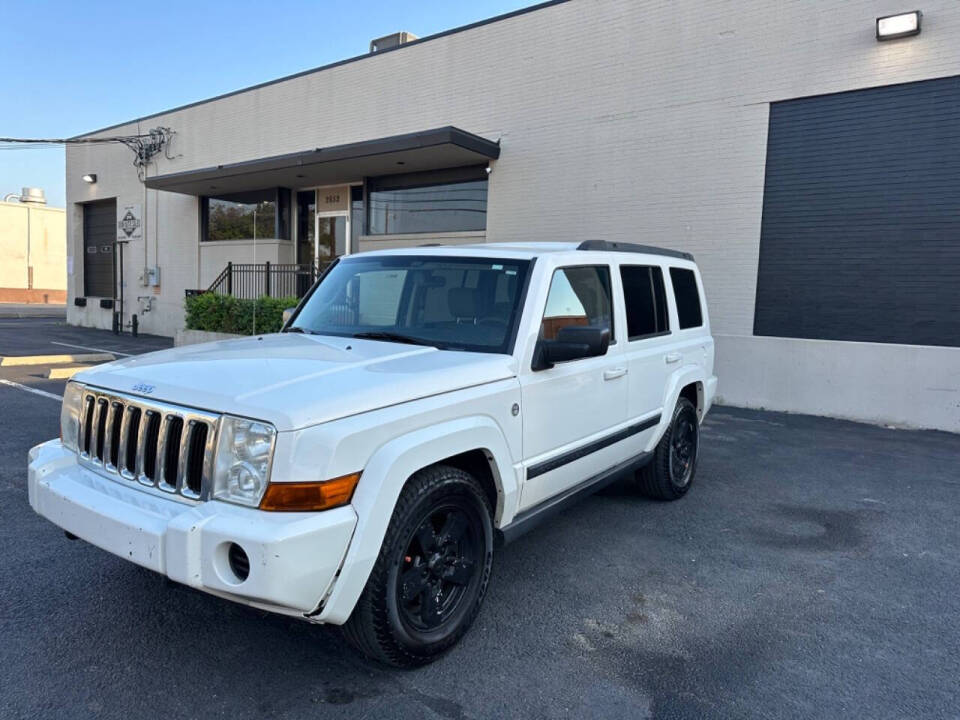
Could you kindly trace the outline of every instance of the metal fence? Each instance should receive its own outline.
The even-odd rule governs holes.
[[[312,264],[275,264],[267,262],[261,264],[228,262],[225,268],[206,291],[246,299],[255,299],[262,296],[281,297],[303,297],[311,288],[317,277],[318,269]],[[321,273],[325,266],[319,269]]]

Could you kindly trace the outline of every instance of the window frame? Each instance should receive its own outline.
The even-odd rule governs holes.
[[[557,265],[550,272],[550,278],[547,284],[547,292],[540,312],[537,330],[537,342],[543,341],[543,323],[555,276],[558,271],[583,268],[606,268],[607,276],[610,307],[610,340],[607,351],[602,357],[606,356],[617,343],[617,338],[615,331],[617,308],[613,283],[614,275],[611,263],[600,263],[581,263],[569,265]],[[581,360],[587,360],[593,358],[581,358],[565,362],[577,362]]]
[[[623,298],[624,319],[627,325],[627,342],[631,343],[643,340],[668,336],[673,333],[670,315],[670,305],[666,285],[666,280],[663,266],[658,264],[628,263],[620,263],[618,267],[620,276],[620,287]],[[626,285],[623,278],[623,268],[646,268],[651,275],[651,292],[654,303],[655,321],[658,307],[655,284],[652,280],[652,270],[659,270],[663,295],[663,315],[666,325],[666,329],[658,332],[634,336],[629,335],[629,308],[626,295]]]

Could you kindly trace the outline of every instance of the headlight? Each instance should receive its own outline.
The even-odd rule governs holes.
[[[82,402],[82,387],[74,382],[68,382],[64,391],[60,422],[61,439],[64,447],[77,452],[80,417]]]
[[[225,415],[222,419],[215,463],[213,489],[214,498],[254,507],[258,506],[268,483],[276,434],[275,427],[263,422]]]

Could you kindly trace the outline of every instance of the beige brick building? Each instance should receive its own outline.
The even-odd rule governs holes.
[[[136,312],[141,331],[172,335],[182,325],[184,290],[207,288],[232,263],[310,264],[341,253],[433,242],[605,239],[667,246],[692,252],[701,266],[717,342],[721,399],[729,403],[960,431],[960,335],[942,307],[954,301],[960,281],[960,242],[949,218],[960,220],[960,186],[952,171],[959,151],[948,128],[960,111],[960,5],[952,0],[926,0],[919,34],[891,40],[877,39],[877,18],[908,9],[885,0],[569,0],[540,6],[91,133],[87,139],[170,128],[173,138],[151,160],[141,183],[128,148],[116,144],[72,146],[67,151],[68,242],[74,270],[69,279],[69,323],[108,328],[123,294],[123,324]],[[123,245],[122,286],[118,252],[112,256],[112,284],[88,282],[85,273],[109,278],[84,237],[128,206],[137,206],[143,233]]]

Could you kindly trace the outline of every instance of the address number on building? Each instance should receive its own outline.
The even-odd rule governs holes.
[[[317,211],[322,212],[346,212],[349,208],[349,203],[350,191],[349,186],[333,186],[335,187],[322,188],[317,191]]]

